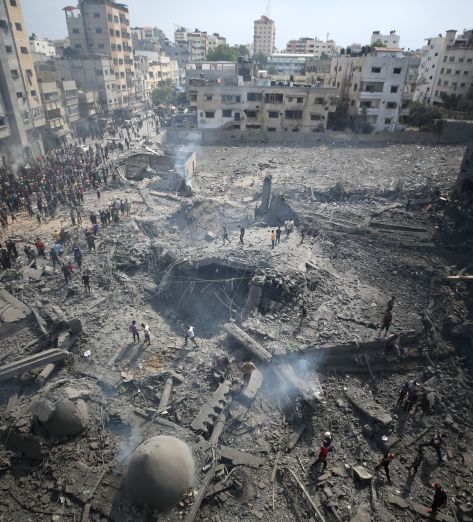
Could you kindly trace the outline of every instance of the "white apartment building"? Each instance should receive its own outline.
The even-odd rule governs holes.
[[[33,33],[29,38],[29,41],[31,52],[41,54],[50,57],[56,57],[56,50],[53,42],[45,38],[39,37]]]
[[[225,45],[226,43],[226,38],[222,36],[217,33],[213,33],[208,35],[208,50],[210,51],[214,49],[220,45]]]
[[[382,35],[379,30],[372,33],[370,44],[372,45],[379,41],[388,48],[399,48],[400,36],[396,34],[395,30],[391,30],[389,35]]]
[[[332,39],[325,42],[317,39],[304,37],[297,40],[290,40],[286,46],[286,53],[293,54],[309,54],[316,58],[320,58],[323,54],[329,57],[339,54],[340,48]]]
[[[273,54],[275,49],[275,38],[276,30],[274,21],[266,16],[261,16],[259,19],[254,21],[253,55],[255,56],[261,53],[268,55]]]
[[[277,82],[255,80],[241,85],[227,85],[210,84],[199,86],[193,86],[189,92],[191,106],[196,107],[198,128],[213,129],[262,130],[268,132],[325,132],[327,123],[328,114],[335,111],[337,96],[337,90],[329,87],[316,87],[281,85],[272,85]]]
[[[434,92],[434,87],[436,78],[440,63],[443,58],[447,45],[454,45],[456,31],[449,30],[444,37],[441,33],[436,37],[426,39],[427,44],[422,47],[420,64],[416,90],[414,96],[414,100],[429,104]]]
[[[268,71],[271,75],[282,76],[288,79],[292,76],[301,76],[305,75],[306,62],[312,56],[305,54],[276,53],[278,54],[271,54],[268,58],[267,66]]]
[[[183,27],[179,27],[175,30],[174,39],[177,46],[185,47],[188,54],[187,58],[187,63],[204,62],[207,58],[208,51],[215,49],[219,45],[226,44],[226,38],[217,33],[209,34],[205,31],[201,31],[198,29],[191,31]]]
[[[141,70],[145,75],[145,79],[147,82],[147,90],[152,91],[159,87],[163,82],[170,81],[173,83],[177,83],[179,78],[179,72],[177,62],[171,59],[164,54],[150,51],[135,50],[135,69],[136,71],[137,57],[145,59],[138,62]]]
[[[340,97],[348,101],[350,114],[360,114],[366,110],[369,123],[373,126],[375,131],[394,131],[398,125],[399,116],[406,113],[407,107],[412,98],[420,59],[403,55],[402,49],[378,48],[369,55],[353,57],[349,56],[343,56],[332,59],[331,86],[339,89]]]

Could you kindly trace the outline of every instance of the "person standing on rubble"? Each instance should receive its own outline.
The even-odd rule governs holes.
[[[390,310],[386,310],[383,317],[383,321],[379,334],[380,337],[382,332],[385,329],[384,339],[386,337],[392,321],[392,314]]]
[[[229,244],[230,242],[228,235],[227,229],[224,225],[223,230],[222,236],[223,238],[223,245],[227,244],[224,242],[227,241],[228,241]]]
[[[319,463],[322,463],[322,471],[326,469],[327,465],[327,460],[329,455],[330,447],[325,445],[324,446],[323,442],[320,448],[317,460],[312,464],[311,469],[312,470],[314,471],[316,467]]]
[[[249,360],[247,360],[241,365],[240,369],[243,375],[243,380],[245,384],[246,385],[249,381],[253,372],[256,370],[256,365],[255,367],[254,363]]]
[[[61,267],[66,283],[68,285],[71,278],[71,274],[69,270],[68,265],[64,263]]]
[[[276,230],[276,244],[280,244],[281,236],[281,228],[278,224],[278,226]]]
[[[447,502],[447,495],[439,483],[433,483],[432,486],[434,493],[433,501],[431,507],[427,509],[427,512],[435,514],[439,508],[444,507]]]
[[[443,463],[443,459],[441,449],[444,443],[444,439],[446,438],[446,433],[436,433],[429,442],[420,444],[419,449],[426,447],[433,447],[437,455],[439,465]]]
[[[423,460],[424,456],[424,452],[423,448],[420,447],[417,449],[417,453],[413,462],[407,468],[410,475],[411,471],[412,470],[413,470],[412,477],[415,477],[419,467]]]
[[[54,247],[52,247],[50,251],[49,256],[52,262],[53,266],[53,270],[55,273],[56,269],[56,264],[60,264],[59,257]]]
[[[136,320],[132,320],[132,322],[129,327],[129,331],[132,333],[133,337],[133,342],[140,342],[140,340],[139,331],[136,324]]]
[[[91,294],[90,281],[90,273],[88,269],[86,269],[83,274],[82,277],[82,281],[87,293]]]
[[[195,340],[195,338],[194,327],[189,325],[185,336],[185,344],[187,347],[188,339],[190,339],[194,346],[198,346]]]
[[[146,342],[148,345],[148,347],[151,343],[150,334],[150,330],[149,326],[143,323],[141,323],[142,331],[143,329],[144,338],[143,347]]]
[[[381,460],[377,466],[375,466],[375,472],[379,472],[379,471],[383,466],[389,484],[391,484],[391,480],[390,476],[389,467],[391,463],[395,458],[396,454],[392,452],[386,452]]]
[[[420,385],[416,383],[415,385],[414,385],[408,390],[406,398],[404,404],[404,410],[408,413],[409,413],[416,402],[419,396],[420,389]]]
[[[239,240],[241,245],[242,244],[243,246],[244,242],[245,228],[242,226],[240,226],[240,235]]]
[[[275,230],[271,230],[271,249],[274,249],[276,241],[276,237]]]
[[[70,217],[72,225],[75,226],[76,224],[75,214],[73,209],[71,209],[70,213]]]

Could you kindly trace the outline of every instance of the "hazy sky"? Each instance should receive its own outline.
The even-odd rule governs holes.
[[[378,0],[271,0],[270,14],[276,25],[276,46],[283,50],[288,40],[304,36],[326,38],[327,33],[338,43],[345,46],[354,42],[368,44],[373,30],[380,30],[383,34],[394,28],[401,37],[400,46],[414,49],[422,47],[424,39],[449,29],[461,30],[473,27],[473,0],[398,0],[394,1]],[[230,44],[252,42],[253,20],[266,12],[267,0],[170,0],[131,0],[126,2],[129,7],[132,26],[146,25],[160,27],[171,39],[176,24],[192,29],[198,28],[212,33],[217,32],[225,36]],[[51,38],[61,38],[67,35],[64,13],[61,9],[67,5],[77,5],[75,0],[22,0],[27,31]]]

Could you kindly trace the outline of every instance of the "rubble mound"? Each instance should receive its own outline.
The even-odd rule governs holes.
[[[86,403],[80,399],[75,403],[67,399],[56,402],[54,411],[48,420],[44,422],[44,426],[50,434],[57,436],[71,436],[79,434],[86,427],[88,420],[88,409]]]
[[[139,446],[135,451],[128,468],[128,490],[133,504],[140,506],[148,506],[163,511],[167,510],[177,503],[181,497],[191,486],[194,472],[194,462],[190,448],[187,444],[176,438],[168,436],[157,436],[149,439]]]

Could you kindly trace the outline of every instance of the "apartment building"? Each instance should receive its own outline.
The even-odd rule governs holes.
[[[274,82],[256,79],[241,85],[220,85],[214,82],[199,86],[193,85],[189,92],[191,106],[196,107],[198,128],[213,129],[217,128],[246,130],[251,129],[272,132],[284,131],[289,132],[325,132],[329,112],[335,111],[337,96],[337,89],[328,87],[313,87],[289,85],[288,83],[278,85]]]
[[[384,35],[379,32],[381,31],[373,31],[371,37],[370,44],[373,45],[377,43],[377,42],[383,45],[388,48],[399,48],[400,36],[396,34],[395,30],[392,30],[388,35]]]
[[[223,43],[226,43],[226,39],[217,33],[210,35],[205,31],[201,31],[198,29],[191,31],[183,27],[180,27],[175,30],[174,36],[175,44],[183,50],[187,48],[188,58],[188,63],[202,62],[206,60],[208,52]],[[180,62],[183,60],[177,60]]]
[[[222,36],[218,33],[208,34],[208,49],[209,51],[214,50],[217,46],[222,45],[226,45],[226,38]]]
[[[302,54],[276,53],[278,54],[271,54],[268,58],[267,64],[266,66],[271,75],[286,77],[288,79],[292,76],[301,76],[305,75],[306,63],[310,56],[311,55]]]
[[[332,39],[325,42],[317,39],[311,38],[303,37],[296,40],[290,40],[286,46],[286,53],[293,54],[309,54],[316,58],[327,57],[332,57],[340,53],[340,47],[338,47]]]
[[[315,83],[321,85],[330,86],[331,84],[330,80],[331,68],[332,61],[329,58],[325,59],[315,59],[311,57],[306,60],[305,66],[305,75],[307,79],[310,83]]]
[[[341,56],[332,59],[331,86],[339,90],[341,99],[345,100],[348,104],[349,113],[353,115],[366,113],[369,122],[377,132],[382,131],[395,131],[399,124],[399,117],[407,113],[409,103],[413,98],[420,59],[414,56],[405,56],[401,48],[375,48],[370,54],[357,56]]]
[[[113,63],[113,70],[116,82],[116,96],[117,104],[108,108],[112,110],[133,108],[135,104],[134,93],[134,68],[133,51],[128,7],[113,0],[80,0],[77,7],[64,7],[71,49],[78,53],[101,55],[110,57]]]
[[[173,83],[177,83],[179,76],[178,66],[176,61],[172,60],[167,56],[161,53],[136,50],[135,53],[135,68],[137,62],[141,71],[144,75],[147,82],[148,90],[152,91],[160,86],[164,82],[169,81]],[[140,58],[139,62],[136,58]]]
[[[433,104],[440,106],[443,102],[442,96],[447,95],[465,96],[469,90],[473,88],[473,30],[469,30],[458,36],[451,42],[449,36],[455,35],[453,31],[447,31],[446,46],[435,77],[433,91],[429,101]]]
[[[20,0],[0,0],[0,151],[3,162],[17,162],[35,157],[43,153],[43,147],[40,130],[45,123],[44,115],[39,94],[39,90],[29,46],[29,41],[22,13]]]
[[[273,54],[275,50],[275,38],[276,30],[274,21],[266,16],[261,16],[259,19],[254,21],[253,55],[256,56],[260,53],[267,55]]]
[[[56,56],[56,50],[53,42],[45,38],[40,37],[33,33],[29,38],[30,49],[31,53],[44,55],[50,57]]]

